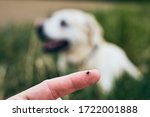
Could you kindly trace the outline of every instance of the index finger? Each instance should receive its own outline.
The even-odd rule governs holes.
[[[10,98],[11,99],[19,99],[36,100],[47,100],[52,99],[50,100],[56,99],[65,95],[84,88],[89,86],[97,82],[98,81],[100,76],[98,71],[96,70],[89,70],[87,71],[83,71],[74,73],[69,75],[56,78],[48,80],[46,80],[39,84],[17,95]]]

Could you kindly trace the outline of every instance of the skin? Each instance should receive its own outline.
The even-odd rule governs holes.
[[[60,77],[54,78],[55,79],[46,80],[39,84],[16,95],[9,98],[7,99],[14,100],[53,100],[58,99],[58,98],[66,95],[76,91],[87,87],[94,84],[100,79],[100,75],[98,71],[96,70],[87,70],[89,71],[84,71],[78,72],[68,75]]]

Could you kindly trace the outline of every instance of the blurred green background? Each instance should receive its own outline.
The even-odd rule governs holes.
[[[141,78],[141,81],[136,81],[131,78],[126,74],[119,80],[115,81],[115,85],[111,92],[107,96],[102,94],[100,90],[96,85],[90,87],[80,91],[71,94],[70,99],[150,99],[150,37],[150,4],[136,4],[132,5],[124,4],[115,7],[101,10],[100,9],[90,10],[87,9],[86,11],[93,13],[104,29],[105,33],[104,35],[105,39],[118,45],[123,48],[126,52],[128,56],[143,72],[143,78]],[[0,98],[5,99],[11,96],[32,86],[37,84],[46,79],[49,79],[61,75],[57,69],[56,64],[56,60],[57,55],[50,55],[43,53],[41,47],[41,43],[35,33],[35,28],[33,22],[28,22],[24,23],[8,23],[0,27]],[[78,70],[75,68],[71,68],[73,69],[69,69],[67,73],[71,73]]]

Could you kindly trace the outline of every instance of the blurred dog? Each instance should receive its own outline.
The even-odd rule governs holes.
[[[43,47],[46,52],[58,52],[59,54],[58,67],[60,71],[65,72],[66,68],[67,68],[68,64],[71,64],[79,66],[83,69],[90,69],[94,68],[99,70],[101,74],[101,80],[99,83],[102,88],[104,92],[108,92],[111,90],[113,83],[114,80],[119,77],[125,72],[126,72],[134,78],[138,78],[140,76],[140,72],[137,68],[128,58],[125,53],[121,48],[114,44],[107,42],[103,37],[103,31],[102,27],[96,20],[92,15],[82,11],[73,9],[65,9],[63,10],[57,11],[53,13],[51,17],[46,19],[45,21],[38,23],[37,27],[37,31],[39,36],[41,40],[45,42]]]

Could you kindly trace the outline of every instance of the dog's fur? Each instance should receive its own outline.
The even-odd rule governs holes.
[[[111,90],[113,83],[114,80],[120,76],[125,72],[126,72],[134,78],[138,78],[140,76],[140,72],[137,68],[128,58],[125,53],[121,48],[114,44],[107,42],[103,37],[103,32],[104,34],[102,27],[96,20],[92,15],[82,11],[73,9],[66,9],[55,12],[50,18],[49,18],[44,21],[40,26],[42,26],[42,32],[44,36],[48,39],[60,41],[61,40],[66,40],[68,44],[66,49],[59,50],[59,54],[58,67],[60,71],[65,72],[66,69],[68,64],[72,64],[80,66],[80,68],[85,69],[97,69],[99,70],[101,75],[101,79],[99,83],[103,90],[103,91],[107,92]]]

